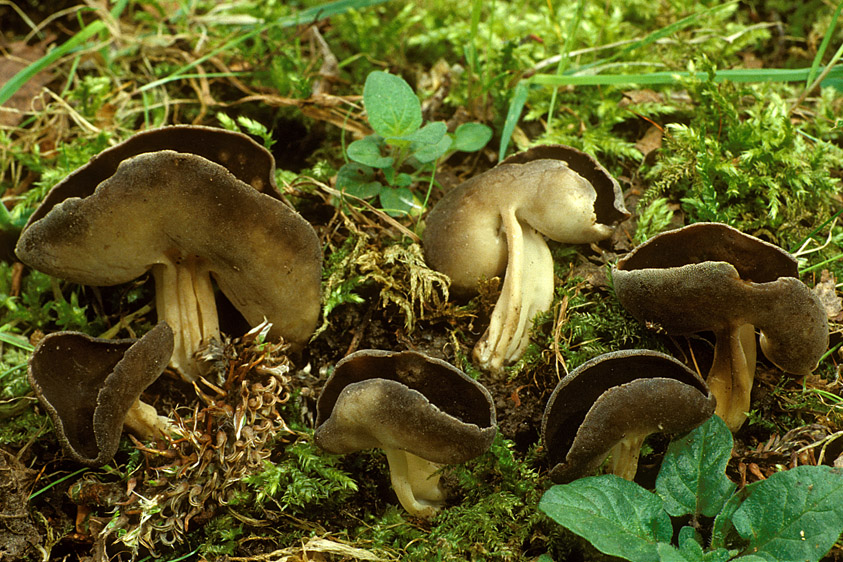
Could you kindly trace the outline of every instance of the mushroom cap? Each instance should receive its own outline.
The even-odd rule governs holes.
[[[293,343],[303,343],[310,337],[318,319],[321,272],[321,245],[311,225],[285,204],[244,184],[225,168],[200,156],[167,150],[137,155],[121,163],[114,174],[99,185],[91,196],[67,198],[24,231],[15,250],[22,262],[56,277],[87,285],[110,285],[125,283],[142,275],[155,264],[200,258],[222,291],[252,326],[268,319],[273,325],[270,337],[282,336]]]
[[[429,461],[444,464],[462,463],[481,454],[490,447],[496,431],[496,416],[490,393],[484,387],[448,363],[414,351],[394,352],[378,350],[362,350],[349,355],[339,362],[317,401],[317,416],[314,440],[319,447],[331,453],[342,454],[370,448],[387,448],[403,450]]]
[[[701,331],[721,331],[743,324],[752,324],[762,332],[761,347],[768,359],[785,371],[796,374],[806,374],[813,371],[828,345],[828,326],[826,314],[818,297],[797,278],[796,260],[784,250],[723,224],[713,223],[698,223],[658,235],[640,246],[618,262],[613,274],[615,291],[622,305],[638,320],[657,326],[669,334],[689,334]]]
[[[601,355],[581,365],[562,379],[553,392],[546,407],[542,421],[542,439],[552,467],[550,475],[554,482],[564,483],[589,474],[598,468],[614,445],[629,435],[658,433],[676,433],[688,431],[701,424],[714,413],[715,401],[704,381],[694,372],[672,357],[658,352],[646,350],[625,350]]]
[[[613,231],[613,225],[629,217],[618,182],[592,157],[573,148],[561,145],[547,145],[533,148],[508,158],[493,168],[469,179],[447,193],[434,207],[427,218],[424,239],[426,259],[431,267],[447,274],[457,292],[473,290],[480,279],[503,275],[507,265],[507,246],[505,237],[501,235],[501,215],[512,208],[520,221],[553,240],[570,243],[588,243],[609,237]]]
[[[39,400],[52,419],[61,445],[75,461],[91,466],[101,466],[110,460],[117,450],[126,414],[146,388],[163,372],[173,351],[173,332],[166,323],[160,323],[139,339],[124,339],[112,340],[92,337],[78,332],[58,332],[45,336],[36,347],[29,361],[28,372],[29,381]]]
[[[44,217],[55,205],[70,197],[86,197],[92,194],[97,185],[114,174],[122,161],[140,154],[165,150],[194,154],[223,166],[238,178],[258,191],[280,199],[275,182],[275,162],[270,152],[246,135],[224,129],[192,125],[174,125],[143,131],[132,136],[126,140],[97,154],[87,163],[73,172],[51,189],[28,221],[27,226]]]

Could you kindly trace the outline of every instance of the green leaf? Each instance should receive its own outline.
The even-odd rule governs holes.
[[[411,134],[402,138],[404,139],[420,145],[434,145],[440,143],[443,137],[445,137],[447,133],[447,125],[443,122],[439,121],[426,124],[425,126]]]
[[[732,519],[735,529],[749,544],[744,552],[779,561],[817,561],[833,546],[843,531],[843,471],[827,466],[801,466],[773,475],[753,488],[747,497],[734,513]]]
[[[389,188],[381,190],[379,196],[381,207],[386,213],[392,216],[402,216],[420,211],[421,206],[409,189],[402,187],[395,188]]]
[[[734,491],[736,486],[725,475],[726,466],[730,457],[733,444],[731,433],[722,420],[716,416],[712,416],[709,420],[683,437],[673,440],[669,446],[656,481],[656,491],[664,502],[666,511],[672,516],[688,515],[713,517],[718,514]]]
[[[407,82],[399,76],[380,71],[373,71],[368,75],[364,87],[363,99],[369,122],[375,132],[385,138],[405,137],[415,132],[421,127],[422,117],[420,101]]]
[[[421,145],[416,148],[415,143],[413,146],[414,150],[413,155],[418,161],[424,164],[435,160],[447,152],[451,146],[452,140],[448,135],[442,137],[438,143],[433,145]]]
[[[364,199],[370,198],[378,194],[383,186],[382,184],[374,179],[374,172],[370,167],[351,162],[342,166],[337,174],[336,187],[341,192]]]
[[[633,562],[648,562],[659,559],[658,543],[669,543],[672,535],[672,525],[669,517],[663,508],[663,502],[658,496],[633,483],[613,475],[582,478],[568,484],[552,486],[542,497],[538,508],[558,523],[586,539],[603,553],[624,558]]]
[[[376,135],[371,135],[353,142],[347,147],[347,154],[349,158],[361,164],[375,168],[385,168],[392,165],[394,158],[382,155],[380,149],[380,137]]]
[[[484,124],[478,123],[465,123],[457,127],[454,133],[454,141],[452,147],[456,151],[473,152],[482,149],[489,141],[492,137],[493,132],[491,128]]]

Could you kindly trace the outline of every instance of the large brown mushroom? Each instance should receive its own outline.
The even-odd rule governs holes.
[[[474,357],[482,368],[497,372],[520,357],[528,345],[530,324],[535,315],[548,309],[552,303],[554,282],[553,259],[544,237],[567,243],[589,243],[608,238],[614,230],[614,225],[628,217],[619,184],[595,159],[568,146],[550,145],[536,147],[508,158],[492,169],[468,180],[446,194],[435,206],[428,217],[424,237],[426,258],[431,267],[448,275],[456,292],[474,291],[481,279],[505,275],[501,294],[493,312],[488,329],[475,346]]]
[[[140,395],[165,369],[173,349],[173,332],[166,323],[160,323],[141,338],[111,340],[93,337],[77,332],[58,332],[45,336],[36,347],[29,361],[28,374],[31,386],[53,421],[60,443],[67,454],[76,461],[91,466],[102,466],[114,456],[124,426],[143,439],[152,439],[165,433],[172,427],[166,418],[158,415],[153,407],[139,400]]]
[[[796,260],[784,250],[723,224],[715,223],[698,223],[658,235],[636,249],[619,261],[613,273],[615,291],[622,305],[639,320],[668,334],[682,335],[711,330],[715,335],[714,361],[706,380],[717,400],[717,413],[734,432],[744,423],[750,405],[750,394],[756,366],[755,327],[761,331],[760,346],[765,356],[785,372],[803,376],[814,370],[827,347],[829,334],[826,314],[817,296],[798,279]]]
[[[281,338],[300,346],[310,337],[318,320],[321,273],[321,246],[312,226],[286,204],[249,186],[221,165],[198,155],[159,149],[126,159],[88,195],[67,197],[57,204],[50,199],[51,209],[26,227],[15,250],[21,261],[48,274],[77,283],[106,286],[128,282],[150,271],[155,280],[157,315],[171,326],[177,336],[172,364],[187,380],[195,380],[204,370],[195,358],[196,352],[220,336],[213,282],[253,327],[266,319],[272,324],[268,337]],[[78,173],[96,179],[100,176],[83,167]],[[268,182],[262,170],[256,183]],[[83,183],[72,177],[65,181],[75,185]]]
[[[496,431],[495,411],[489,392],[481,385],[448,363],[413,351],[397,352],[362,350],[348,356],[339,362],[319,397],[314,442],[329,453],[344,454],[371,448],[382,448],[387,456],[392,484],[402,506],[411,514],[420,517],[432,517],[444,503],[446,496],[439,484],[439,469],[445,464],[462,463],[481,454],[490,447]]]
[[[635,477],[641,445],[646,437],[655,433],[678,433],[689,431],[702,423],[714,413],[715,401],[703,380],[694,372],[672,357],[658,352],[645,350],[625,350],[601,355],[581,365],[561,380],[551,395],[542,420],[542,439],[552,466],[550,476],[556,483],[566,483],[594,472],[610,454],[609,472],[630,480]]]

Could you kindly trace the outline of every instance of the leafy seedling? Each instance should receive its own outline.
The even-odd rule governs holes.
[[[373,71],[368,75],[364,87],[363,100],[369,123],[375,133],[348,145],[346,153],[350,161],[339,169],[336,186],[345,193],[363,199],[378,198],[381,208],[395,217],[419,212],[423,205],[410,188],[421,182],[431,183],[437,161],[459,151],[471,152],[482,149],[492,137],[492,131],[488,126],[478,123],[465,123],[449,134],[445,122],[431,122],[423,125],[423,120],[420,101],[408,83],[399,76],[380,71]]]
[[[582,478],[569,484],[553,486],[543,496],[538,508],[564,527],[583,537],[603,553],[634,562],[728,562],[774,562],[818,561],[831,549],[843,530],[843,471],[827,466],[801,466],[774,474],[765,480],[750,484],[738,491],[724,473],[733,445],[731,433],[719,417],[713,416],[705,424],[670,444],[657,479],[655,493],[613,475]]]

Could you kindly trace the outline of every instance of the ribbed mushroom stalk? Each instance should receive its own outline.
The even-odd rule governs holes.
[[[443,465],[462,463],[481,454],[490,447],[495,434],[495,411],[488,391],[478,383],[447,363],[416,352],[391,352],[375,350],[362,350],[348,356],[338,363],[318,399],[315,443],[328,453],[343,454],[371,448],[382,448],[387,456],[393,488],[402,506],[411,514],[418,517],[431,517],[444,505],[446,494],[439,484],[439,471]]]
[[[481,367],[495,373],[518,360],[528,346],[531,323],[536,314],[546,311],[552,303],[554,283],[553,260],[545,238],[568,243],[591,243],[610,237],[616,223],[628,217],[619,185],[598,162],[589,156],[572,148],[559,145],[537,147],[509,158],[490,170],[468,180],[445,195],[428,215],[424,238],[426,258],[431,267],[448,275],[456,293],[475,291],[480,280],[505,275],[501,293],[490,320],[489,327],[475,346],[474,358]]]
[[[648,435],[656,433],[678,433],[688,431],[701,424],[714,413],[715,401],[704,382],[698,375],[670,356],[647,350],[626,350],[601,355],[583,364],[562,379],[550,397],[542,421],[542,438],[551,466],[550,476],[556,483],[566,483],[594,472],[610,454],[609,471],[631,481],[636,474],[641,446]]]
[[[148,440],[163,435],[172,428],[167,418],[158,415],[154,407],[139,400],[140,395],[165,369],[173,349],[173,332],[166,323],[160,323],[141,338],[112,340],[92,337],[78,332],[59,332],[47,335],[39,343],[29,361],[29,381],[39,400],[52,419],[61,445],[68,455],[76,461],[91,466],[100,466],[108,462],[116,453],[124,426],[141,438]]]
[[[203,366],[195,359],[199,349],[220,337],[213,281],[253,327],[267,319],[272,325],[269,338],[283,338],[294,345],[303,345],[315,329],[320,307],[321,246],[312,226],[279,199],[262,193],[242,181],[222,165],[195,154],[160,149],[123,160],[90,194],[51,202],[49,210],[26,227],[15,251],[24,263],[59,278],[88,285],[112,285],[128,282],[150,271],[155,279],[158,319],[171,325],[177,338],[171,365],[189,382],[203,374]],[[78,172],[83,176],[99,176],[83,168]],[[74,177],[71,186],[81,185]]]
[[[734,432],[742,426],[749,410],[756,363],[755,328],[761,331],[760,345],[765,357],[786,372],[804,376],[815,369],[828,344],[828,326],[826,314],[817,296],[798,279],[795,259],[784,250],[723,224],[713,223],[698,223],[656,236],[620,260],[613,272],[614,287],[621,304],[640,321],[671,335],[683,335],[712,330],[715,336],[714,361],[706,379],[717,400],[717,413]]]

